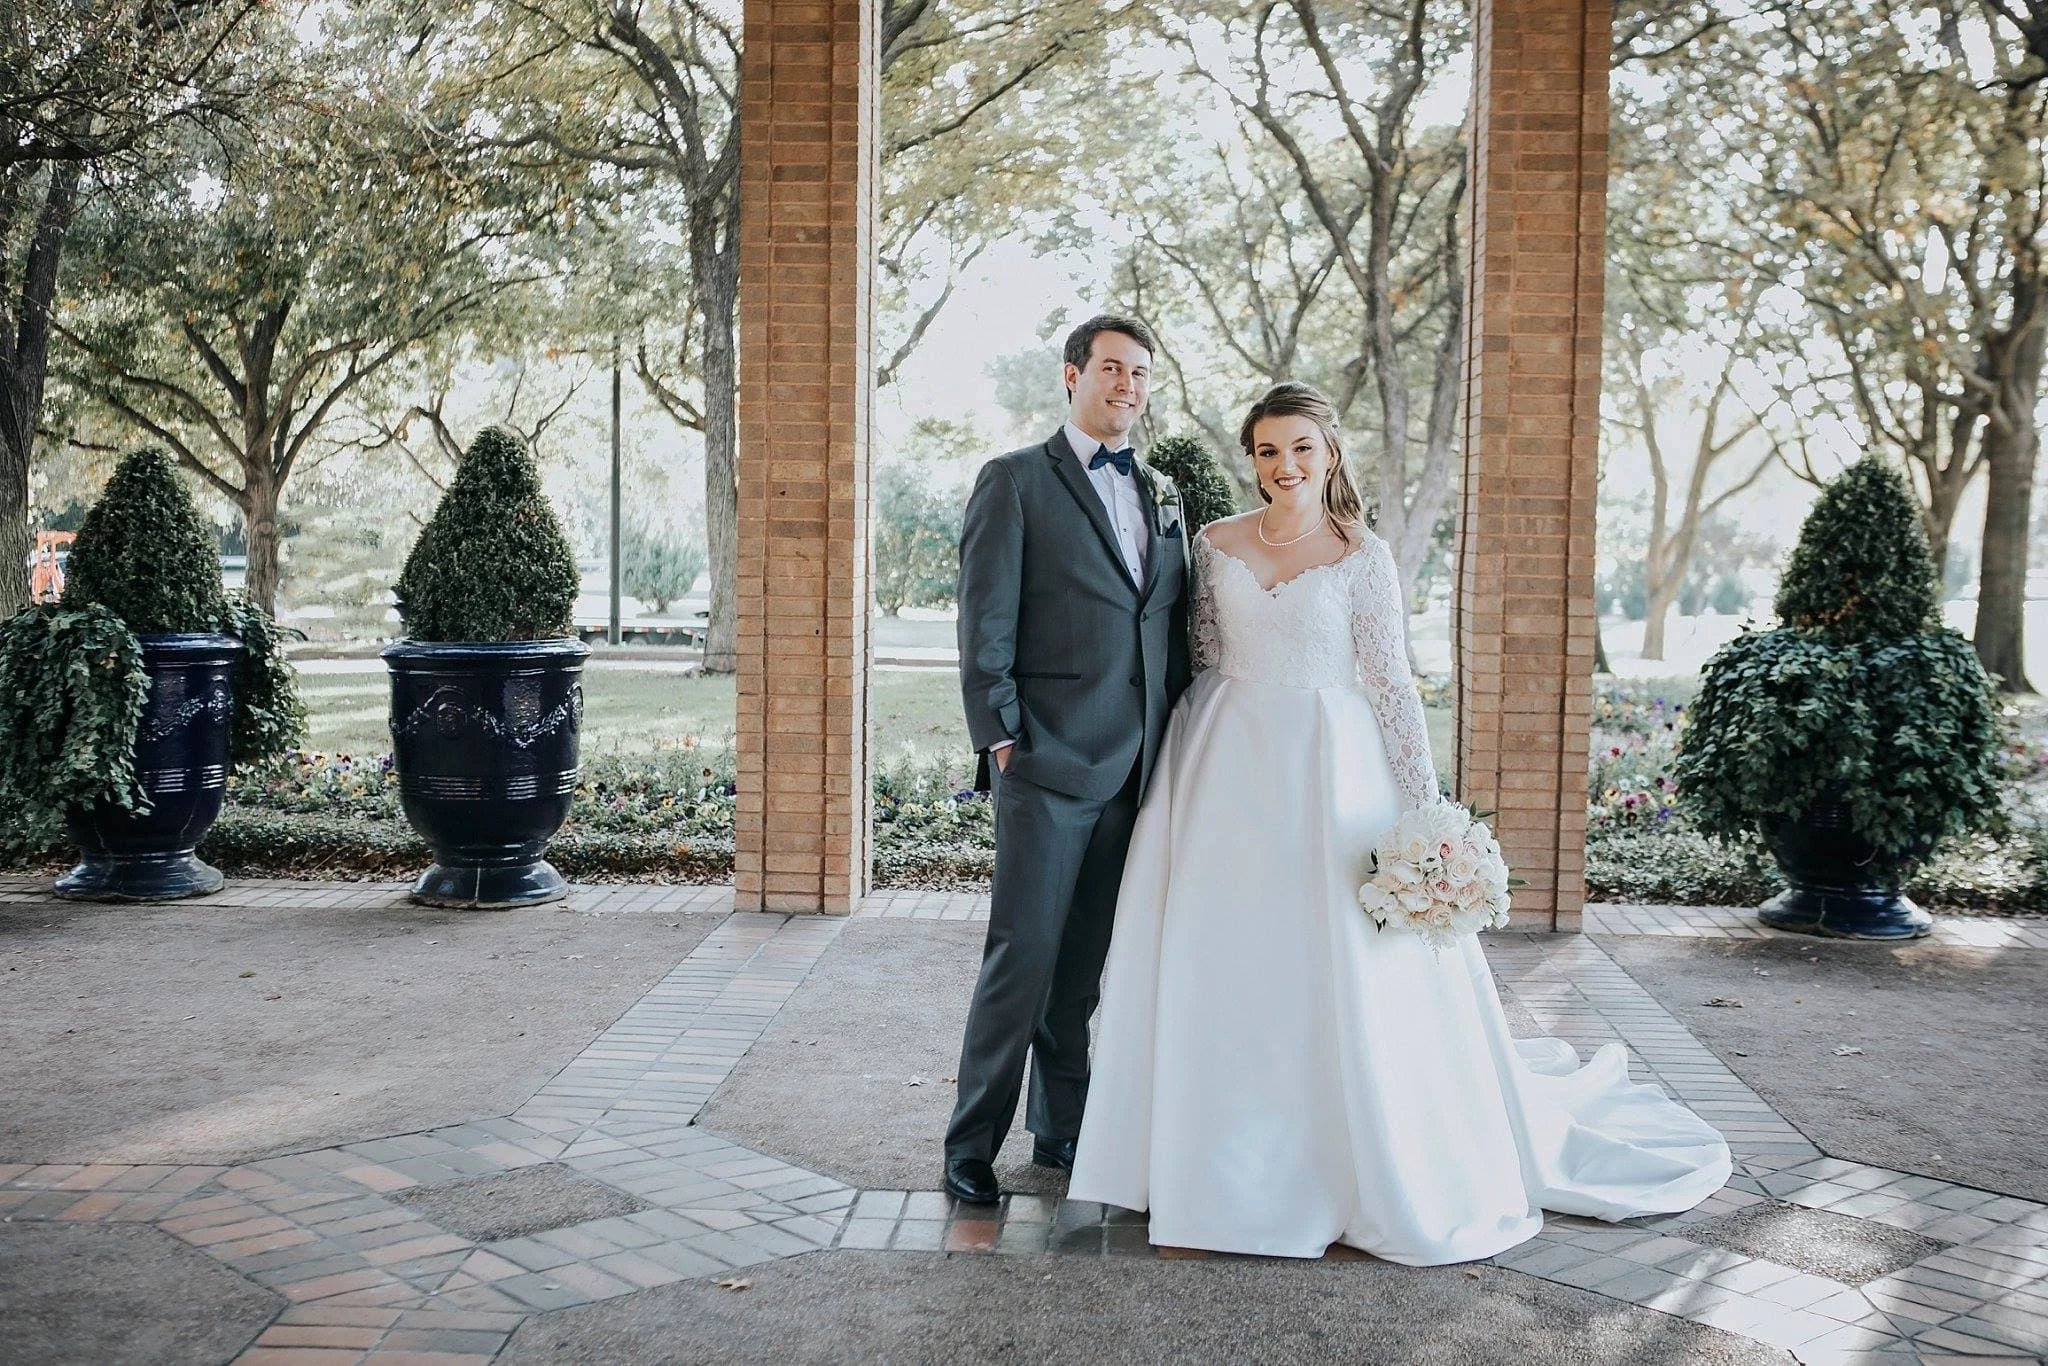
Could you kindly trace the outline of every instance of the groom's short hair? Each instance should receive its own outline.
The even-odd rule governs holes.
[[[1156,358],[1159,350],[1155,336],[1146,324],[1131,316],[1101,314],[1092,317],[1074,329],[1068,336],[1064,346],[1063,361],[1084,370],[1091,356],[1094,339],[1104,332],[1118,332],[1137,342]]]

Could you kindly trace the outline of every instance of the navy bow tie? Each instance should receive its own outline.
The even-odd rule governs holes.
[[[1091,471],[1099,468],[1106,464],[1113,465],[1118,474],[1126,476],[1132,474],[1134,463],[1134,450],[1128,447],[1113,452],[1105,446],[1097,451],[1090,461],[1088,467]]]

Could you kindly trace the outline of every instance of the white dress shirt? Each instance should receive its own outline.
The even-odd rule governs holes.
[[[1082,463],[1115,529],[1127,570],[1134,584],[1143,585],[1149,541],[1143,498],[1134,472],[1125,475],[1108,463],[1091,470],[1086,467],[1104,444],[1069,422],[1063,427],[1067,440]]]

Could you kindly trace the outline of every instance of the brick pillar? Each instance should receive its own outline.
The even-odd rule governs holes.
[[[877,7],[858,0],[745,0],[740,112],[742,121],[739,451],[736,905],[741,909],[849,913],[866,891],[869,867],[869,454],[872,255],[878,89]]]
[[[1611,5],[1607,0],[1475,0],[1463,473],[1454,611],[1457,654],[1457,788],[1463,801],[1498,812],[1494,820],[1507,860],[1530,885],[1514,893],[1514,921],[1527,927],[1577,931],[1584,899],[1585,782],[1594,637],[1594,540],[1603,305],[1604,226]]]

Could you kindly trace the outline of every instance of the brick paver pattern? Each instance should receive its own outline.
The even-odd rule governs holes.
[[[488,1362],[527,1316],[831,1247],[972,1255],[1208,1257],[1212,1254],[1151,1246],[1143,1214],[1047,1196],[1010,1195],[997,1207],[959,1206],[938,1191],[861,1191],[694,1127],[697,1112],[800,985],[846,923],[839,919],[732,913],[728,887],[576,887],[568,908],[588,914],[722,914],[719,926],[619,1020],[510,1116],[233,1165],[0,1165],[0,1219],[156,1225],[288,1301],[238,1362]],[[1823,1154],[1616,966],[1594,937],[1515,932],[1487,937],[1501,989],[1519,999],[1541,1027],[1585,1051],[1619,1038],[1638,1079],[1658,1083],[1723,1129],[1738,1160],[1730,1184],[1693,1212],[1618,1225],[1552,1216],[1539,1236],[1493,1260],[1495,1264],[1789,1349],[1801,1362],[2032,1361],[2048,1353],[2048,1206]],[[1941,1249],[1889,1275],[1855,1286],[1688,1239],[1692,1225],[1770,1199],[1917,1232]],[[639,1197],[651,1209],[480,1243],[446,1231],[391,1196],[397,1191],[551,1162]],[[1764,933],[1738,911],[1592,906],[1585,925],[1595,933],[1740,937]],[[274,908],[395,905],[402,885],[240,882],[219,903]],[[985,895],[894,890],[869,896],[860,916],[985,921]],[[2002,948],[2048,948],[2048,920],[1941,920],[1936,941]],[[0,902],[41,899],[40,880],[0,878]]]

